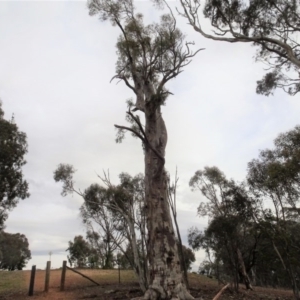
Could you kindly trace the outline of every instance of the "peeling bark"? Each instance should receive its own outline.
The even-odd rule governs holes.
[[[130,103],[127,114],[132,126],[130,127],[115,125],[121,132],[128,131],[142,141],[145,154],[145,206],[148,235],[146,243],[149,266],[149,285],[143,299],[155,300],[162,299],[178,299],[183,300],[194,299],[189,293],[185,285],[172,221],[168,199],[168,188],[167,175],[165,169],[165,149],[167,142],[167,131],[161,113],[161,107],[170,93],[165,87],[166,83],[181,73],[183,67],[187,66],[195,55],[203,49],[199,49],[193,53],[190,48],[193,43],[184,41],[184,36],[177,27],[173,14],[166,15],[161,19],[161,23],[144,27],[141,15],[136,17],[134,10],[133,1],[117,1],[89,0],[90,14],[94,15],[99,13],[103,20],[110,19],[114,25],[118,26],[122,33],[117,45],[119,57],[117,65],[117,73],[115,77],[121,79],[136,95],[135,107]],[[139,116],[132,115],[134,111],[142,111],[145,116],[145,129],[141,123]]]
[[[164,166],[165,149],[167,142],[167,132],[164,121],[161,114],[160,105],[154,105],[154,103],[146,103],[145,111],[146,125],[145,130],[148,142],[152,146],[146,145],[145,150],[145,189],[146,209],[148,233],[147,247],[148,253],[148,259],[150,267],[150,285],[143,298],[153,300],[158,299],[179,299],[183,300],[194,299],[188,292],[184,282],[176,240],[176,236],[174,230],[168,201],[167,176]],[[159,156],[155,152],[159,154]]]

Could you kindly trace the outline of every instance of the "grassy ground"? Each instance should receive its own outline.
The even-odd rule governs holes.
[[[121,270],[121,284],[118,283],[118,270],[79,270],[84,274],[90,277],[101,285],[97,286],[88,280],[67,269],[64,293],[60,291],[61,270],[51,270],[50,279],[50,288],[48,293],[44,293],[45,271],[37,270],[34,288],[34,297],[27,297],[30,278],[30,271],[0,272],[0,300],[21,300],[25,299],[29,300],[34,299],[57,300],[96,299],[97,300],[122,300],[129,299],[142,295],[133,272],[126,270]],[[248,292],[242,286],[238,295],[228,290],[221,296],[220,300],[289,300],[293,299],[291,291],[255,287],[254,292]],[[196,274],[189,274],[189,278],[191,294],[195,297],[201,297],[205,300],[211,300],[217,293],[221,287],[215,280]]]
[[[26,277],[24,272],[22,271],[16,271],[12,272],[4,271],[0,271],[0,295],[7,293],[18,291],[24,291],[25,288],[26,290]]]

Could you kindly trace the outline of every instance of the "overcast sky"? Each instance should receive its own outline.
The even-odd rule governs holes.
[[[64,198],[60,195],[62,185],[53,181],[53,172],[59,163],[73,164],[77,170],[75,176],[76,186],[82,190],[98,180],[96,175],[109,168],[112,181],[118,184],[118,174],[125,172],[134,175],[144,170],[142,149],[139,141],[128,135],[122,144],[115,144],[115,132],[113,124],[125,124],[126,99],[134,96],[123,83],[109,82],[115,73],[116,52],[115,45],[119,32],[117,28],[88,15],[85,1],[0,1],[0,95],[7,120],[14,114],[20,130],[27,134],[29,148],[23,173],[28,181],[31,197],[23,201],[9,214],[6,231],[12,233],[20,232],[27,236],[32,254],[28,267],[34,264],[44,269],[49,251],[53,251],[52,266],[60,267],[67,254],[68,241],[80,234],[85,236],[85,229],[79,217],[79,209],[83,199],[69,196]],[[201,197],[200,193],[190,191],[188,183],[195,171],[206,166],[217,166],[230,178],[241,181],[245,178],[248,162],[257,156],[261,148],[272,147],[273,139],[280,133],[289,130],[299,123],[300,107],[299,96],[290,97],[279,90],[271,97],[260,96],[255,94],[256,81],[263,77],[265,65],[254,62],[255,48],[244,44],[233,45],[206,40],[192,30],[182,18],[178,16],[178,25],[187,36],[187,40],[195,42],[195,49],[204,48],[182,74],[167,85],[174,95],[169,98],[166,106],[162,108],[168,131],[168,143],[166,151],[166,167],[173,176],[177,165],[179,174],[178,203],[178,214],[183,241],[187,245],[187,230],[192,226],[205,227],[207,220],[198,218],[196,213]],[[136,1],[137,10],[145,14],[146,23],[157,19],[161,12],[153,9],[151,1]],[[198,252],[195,271],[205,254]],[[170,4],[173,8],[180,3],[171,0]]]

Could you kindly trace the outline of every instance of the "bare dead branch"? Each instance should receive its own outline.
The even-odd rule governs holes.
[[[223,287],[222,288],[216,295],[212,300],[218,300],[223,292],[229,287],[229,283]]]

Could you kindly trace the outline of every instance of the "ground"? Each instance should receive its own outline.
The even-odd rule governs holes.
[[[28,290],[30,278],[30,271],[16,271],[12,272],[4,271],[0,271],[0,300],[21,300],[25,299],[64,300],[90,299],[97,300],[122,300],[134,298],[142,295],[136,280],[132,271],[126,270],[121,270],[120,275],[120,285],[118,270],[79,270],[84,274],[90,277],[101,285],[97,286],[91,282],[77,274],[67,269],[65,285],[65,289],[62,293],[60,290],[61,270],[51,270],[50,278],[49,293],[44,293],[45,271],[37,269],[34,288],[34,296],[28,297]],[[239,293],[234,293],[229,290],[225,291],[218,300],[292,300],[293,296],[291,291],[278,289],[254,287],[254,291],[246,291],[242,286]],[[189,274],[190,288],[191,294],[196,297],[202,296],[203,300],[212,300],[222,286],[219,286],[215,280],[196,274]]]

